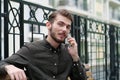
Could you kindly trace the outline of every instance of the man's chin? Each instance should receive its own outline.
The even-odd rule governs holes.
[[[64,40],[57,40],[56,42],[60,43],[64,43]]]

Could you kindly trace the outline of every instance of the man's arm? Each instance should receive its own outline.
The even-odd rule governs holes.
[[[7,72],[6,72],[4,67],[6,67],[4,66],[8,64],[6,63],[5,65],[5,62],[1,61],[0,64],[1,65],[0,68],[0,78],[4,78],[7,74]]]
[[[73,64],[71,70],[70,76],[71,80],[87,80],[86,72],[84,67],[81,63],[80,61],[76,61],[78,62],[73,62]]]
[[[77,43],[74,38],[71,37],[67,39],[71,46],[69,47],[68,48],[69,53],[71,56],[73,60],[73,64],[71,69],[71,73],[70,74],[71,80],[87,80],[86,73],[84,68],[82,64],[78,55]]]
[[[5,69],[9,76],[11,80],[27,80],[26,75],[23,69],[18,68],[13,65],[7,65],[6,64]]]
[[[4,76],[3,77],[7,75],[8,74],[11,79],[14,80],[27,80],[26,77],[25,73],[23,69],[26,65],[28,63],[28,59],[27,55],[29,55],[29,51],[26,47],[22,47],[22,49],[21,49],[15,54],[14,54],[11,56],[5,59],[0,62],[0,76]]]

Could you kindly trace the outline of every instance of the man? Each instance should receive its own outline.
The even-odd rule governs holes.
[[[46,26],[48,30],[48,36],[43,40],[35,42],[30,43],[25,45],[15,54],[14,54],[10,57],[0,62],[0,68],[1,74],[7,74],[10,76],[11,80],[51,80],[67,80],[68,77],[72,78],[70,79],[73,80],[86,80],[85,70],[84,69],[81,63],[80,59],[78,55],[77,48],[77,44],[74,38],[72,37],[67,38],[68,34],[69,34],[71,29],[71,25],[72,21],[73,21],[72,16],[67,10],[63,9],[55,11],[49,16],[48,22],[46,24]],[[69,42],[70,46],[64,44],[65,38]]]

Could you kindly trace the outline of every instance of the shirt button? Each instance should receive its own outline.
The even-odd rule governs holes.
[[[53,52],[56,53],[56,51]]]
[[[54,63],[55,66],[58,64]]]
[[[56,78],[56,76],[53,76],[53,78]]]
[[[75,63],[74,66],[76,65]]]

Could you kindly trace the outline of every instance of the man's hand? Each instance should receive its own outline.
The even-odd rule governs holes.
[[[69,49],[68,50],[73,59],[73,61],[78,61],[79,59],[77,47],[77,44],[74,38],[70,37],[68,38],[67,39],[71,46],[67,48]]]
[[[6,64],[5,69],[7,72],[11,80],[27,80],[27,78],[25,74],[24,70],[18,68],[13,65],[7,65]]]

